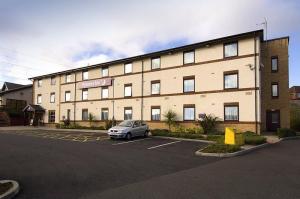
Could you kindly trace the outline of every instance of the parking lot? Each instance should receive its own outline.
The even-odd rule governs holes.
[[[134,139],[130,141],[124,140],[110,140],[105,133],[89,133],[67,132],[40,130],[28,130],[14,131],[0,131],[0,163],[0,177],[17,179],[21,184],[22,190],[18,198],[78,198],[85,197],[89,194],[148,179],[192,168],[200,165],[204,165],[219,159],[206,157],[200,158],[195,156],[194,152],[200,148],[206,146],[206,144],[195,142],[180,141],[151,137]]]
[[[247,155],[226,159],[194,156],[194,152],[200,148],[205,147],[206,143],[172,140],[152,137],[129,140],[111,140],[103,133],[57,131],[39,130],[15,130],[9,131],[0,129],[0,179],[15,179],[21,184],[21,191],[17,198],[31,198],[56,199],[77,198],[81,199],[89,198],[201,198],[300,198],[299,188],[300,162],[298,153],[300,145],[298,140],[287,141],[268,147]]]

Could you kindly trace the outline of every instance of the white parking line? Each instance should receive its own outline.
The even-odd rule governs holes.
[[[171,142],[159,145],[148,148],[146,149],[153,149],[164,146],[177,143],[182,141],[173,141],[175,142]]]
[[[141,141],[148,139],[153,139],[151,138],[145,138],[143,139],[134,140],[132,141],[122,142],[114,144],[111,145],[120,145],[130,143]]]

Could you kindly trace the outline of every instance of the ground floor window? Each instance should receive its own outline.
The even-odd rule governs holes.
[[[109,112],[108,108],[102,108],[101,111],[101,120],[108,120],[108,116]]]
[[[82,120],[88,120],[88,109],[82,109]]]
[[[55,111],[53,110],[49,110],[48,113],[48,122],[50,123],[54,123],[55,121]]]
[[[151,109],[151,120],[158,121],[160,120],[161,116],[160,106],[152,106]]]
[[[194,104],[190,104],[188,105],[184,105],[183,112],[183,120],[187,121],[191,121],[195,120],[195,106]]]
[[[228,104],[224,104],[224,121],[238,121],[239,119],[239,107],[238,103],[230,103]]]
[[[132,107],[125,107],[124,110],[124,120],[132,120]]]

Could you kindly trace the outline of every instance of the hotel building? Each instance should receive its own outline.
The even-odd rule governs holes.
[[[148,123],[151,128],[166,128],[163,115],[166,111],[171,110],[177,113],[179,122],[184,126],[193,126],[200,114],[213,114],[221,119],[217,127],[221,130],[226,126],[231,126],[243,131],[248,130],[259,133],[263,131],[274,131],[280,127],[289,127],[289,101],[288,52],[289,38],[285,37],[265,41],[263,35],[263,29],[174,48],[94,65],[30,78],[33,82],[33,102],[46,110],[42,118],[46,124],[51,125],[61,122],[65,117],[80,125],[89,125],[88,118],[89,112],[95,116],[94,126],[104,125],[105,120],[114,118],[118,121],[127,119],[142,120]]]

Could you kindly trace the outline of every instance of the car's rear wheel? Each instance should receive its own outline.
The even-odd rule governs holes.
[[[129,140],[133,139],[132,138],[132,137],[131,133],[127,133],[126,135],[126,139]]]

